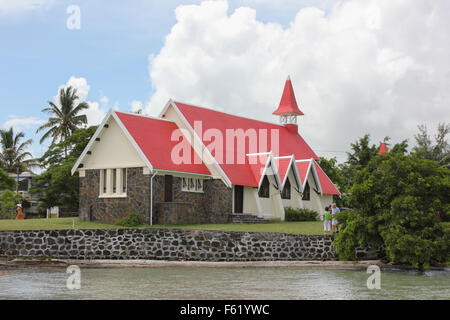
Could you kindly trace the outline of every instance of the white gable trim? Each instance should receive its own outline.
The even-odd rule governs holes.
[[[209,150],[205,145],[202,140],[197,134],[182,113],[178,108],[175,102],[171,99],[170,99],[160,114],[160,118],[164,115],[170,106],[172,106],[179,117],[186,127],[191,133],[199,145],[202,146],[202,150],[212,159],[212,164],[218,171],[222,177],[222,179],[226,185],[230,188],[232,187],[232,183],[221,167],[217,161],[212,155]],[[195,150],[194,148],[194,152],[198,152]]]
[[[116,112],[113,112],[112,115],[119,125],[119,126],[123,131],[138,153],[141,158],[150,170],[153,171],[153,167],[152,165],[145,155],[142,150],[138,145],[125,126],[117,115]]]
[[[73,176],[78,169],[80,165],[85,158],[87,154],[87,153],[92,147],[98,137],[102,132],[104,129],[104,127],[107,122],[111,116],[113,111],[114,110],[110,109],[107,114],[98,127],[96,131],[91,139],[76,162],[71,171],[71,173]]]
[[[269,162],[271,165],[272,171],[275,177],[278,186],[281,186],[281,180],[279,176],[278,170],[275,163],[272,151],[269,152],[253,153],[246,154],[247,157],[255,157],[264,155],[268,155],[264,168],[259,181],[258,184],[258,190],[259,190],[262,184],[262,182],[264,178],[267,174],[268,166],[269,168]]]
[[[267,159],[265,167],[260,179],[258,186],[258,190],[259,190],[261,186],[265,176],[267,175],[267,171],[270,163],[271,168],[277,184],[280,189],[281,184],[282,186],[281,180],[279,176],[278,169],[276,166],[276,165],[272,152],[270,152],[269,155],[268,159]]]
[[[131,112],[121,111],[117,111],[120,113],[130,115],[132,116],[146,118],[156,120],[169,122],[174,123],[174,121],[167,119],[151,116],[147,115],[139,114]]]
[[[119,126],[138,153],[140,157],[151,171],[153,171],[153,167],[149,161],[145,156],[128,131],[118,117],[115,112],[111,109],[104,118],[96,131],[81,155],[76,162],[71,171],[71,173],[73,176],[78,169],[80,165],[84,160],[88,153],[92,148],[96,140],[105,129],[105,126],[112,116],[115,119]]]
[[[296,182],[298,188],[302,190],[297,190],[302,193],[303,189],[300,174],[299,174],[297,166],[295,164],[295,159],[294,155],[290,155],[292,156],[277,157],[274,159],[280,159],[291,158],[291,160],[289,164],[286,172],[284,181],[282,181],[282,189],[283,189],[288,178],[290,169],[292,168]]]
[[[319,192],[322,196],[323,194],[323,193],[319,177],[318,178],[318,174],[313,162],[315,161],[312,158],[311,161],[312,159],[311,163],[311,167],[313,170],[313,174],[316,182],[317,188],[318,186]]]
[[[338,191],[340,194],[340,191],[339,190],[333,182],[322,168],[321,168],[319,163],[318,163],[314,160],[315,163],[320,167],[322,171],[329,180]]]
[[[319,194],[323,194],[322,188],[321,186],[319,177],[313,162],[315,161],[312,157],[311,159],[301,160],[296,160],[296,162],[309,162],[309,164],[306,175],[305,174],[305,179],[303,182],[302,187],[304,191],[304,189],[309,175],[312,169],[312,171],[313,177],[319,190]]]

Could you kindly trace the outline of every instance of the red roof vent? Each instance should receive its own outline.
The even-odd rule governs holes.
[[[286,79],[285,85],[280,103],[277,110],[272,113],[276,115],[289,114],[305,115],[299,110],[296,100],[295,96],[290,77],[288,76],[287,81]]]

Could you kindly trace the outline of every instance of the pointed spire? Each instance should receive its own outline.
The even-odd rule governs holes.
[[[276,115],[289,114],[305,115],[299,110],[296,100],[290,76],[288,76],[285,85],[280,103],[276,111],[272,112]]]
[[[378,153],[378,154],[382,154],[388,152],[387,147],[385,143],[386,142],[381,142],[380,147]]]

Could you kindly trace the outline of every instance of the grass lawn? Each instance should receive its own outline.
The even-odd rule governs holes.
[[[263,232],[288,233],[292,234],[315,235],[319,235],[323,234],[323,224],[320,220],[316,222],[272,222],[265,224],[241,224],[237,223],[221,224],[208,224],[186,225],[159,225],[149,226],[145,225],[138,228],[170,228],[193,229],[209,230],[232,231]],[[115,225],[95,222],[79,221],[79,218],[60,218],[58,219],[37,219],[15,220],[0,220],[0,230],[49,230],[72,229],[74,224],[75,229],[111,229],[122,228]]]

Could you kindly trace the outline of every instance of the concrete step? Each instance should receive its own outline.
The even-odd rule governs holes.
[[[267,223],[270,221],[263,218],[259,217],[255,215],[249,214],[232,214],[232,219],[231,219],[233,223],[249,223],[247,224],[256,223]]]

